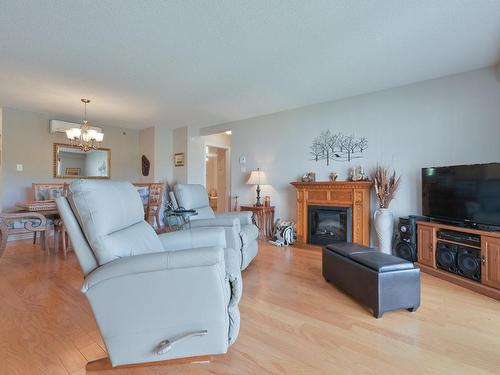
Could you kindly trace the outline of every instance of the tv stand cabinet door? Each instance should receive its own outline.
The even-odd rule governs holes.
[[[431,267],[435,267],[434,257],[434,228],[422,225],[418,225],[418,262]]]
[[[487,236],[482,236],[481,240],[482,246],[481,253],[483,261],[482,262],[482,283],[495,288],[500,289],[500,238],[489,237]]]

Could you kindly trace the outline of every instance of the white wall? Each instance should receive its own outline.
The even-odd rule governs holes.
[[[277,205],[277,218],[295,218],[295,190],[289,183],[309,171],[316,172],[317,180],[327,180],[330,172],[335,171],[339,173],[339,179],[346,179],[348,168],[356,164],[363,164],[368,171],[378,163],[394,167],[402,176],[401,187],[392,206],[395,216],[419,213],[421,208],[421,189],[420,172],[422,167],[468,163],[500,161],[500,83],[496,76],[496,68],[488,68],[480,70],[337,101],[315,105],[204,129],[202,132],[232,129],[232,152],[231,163],[232,195],[239,195],[241,204],[254,202],[255,188],[245,184],[249,171],[259,167],[267,173],[271,186],[263,187],[262,195],[271,195],[272,204]],[[309,160],[309,147],[313,139],[322,131],[327,130],[367,137],[370,144],[363,157],[352,163],[336,162],[327,167],[325,161],[317,162]],[[241,173],[238,158],[243,155],[247,158],[247,173]],[[373,199],[372,208],[376,205]]]
[[[203,136],[205,146],[210,146],[222,148],[230,148],[231,144],[231,136],[227,134],[223,133],[216,133],[218,134],[214,134]]]
[[[3,209],[10,209],[14,207],[16,202],[23,201],[30,199],[31,183],[36,182],[62,182],[71,180],[53,179],[53,143],[68,143],[64,134],[49,134],[49,120],[54,118],[52,115],[25,111],[3,107],[3,135],[2,139],[3,157],[2,163],[3,169]],[[139,136],[137,130],[125,129],[115,127],[98,125],[104,129],[104,140],[102,147],[111,148],[111,178],[117,180],[138,181],[140,173]],[[16,170],[16,164],[22,164],[24,169],[21,173]]]
[[[0,107],[0,212],[2,212],[3,208],[3,201],[1,198],[3,195],[3,163],[4,165],[3,156],[3,138],[2,134],[3,114],[3,109],[4,108]]]
[[[139,151],[141,160],[140,181],[145,182],[155,182],[155,127],[151,127],[139,130]],[[142,155],[145,155],[148,159],[150,163],[150,168],[148,176],[142,176]]]
[[[148,176],[142,176],[142,168],[141,171],[141,181],[146,182],[164,182],[171,183],[173,176],[173,133],[172,129],[156,125],[139,131],[139,149],[141,157],[144,155],[150,160],[150,170]]]
[[[172,129],[156,126],[155,131],[154,144],[155,154],[154,173],[156,182],[163,182],[172,183],[173,177],[173,133]]]
[[[188,130],[188,159],[187,180],[189,184],[200,184],[205,185],[206,181],[205,172],[205,158],[206,154],[205,149],[205,142],[204,137],[199,135],[199,130],[189,127]]]
[[[188,160],[188,127],[181,127],[173,130],[173,153],[184,153],[185,157],[185,161],[184,166],[173,166],[173,183],[187,183],[188,170],[187,166]]]

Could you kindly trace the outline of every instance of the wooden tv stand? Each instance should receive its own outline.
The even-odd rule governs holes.
[[[500,232],[492,232],[460,227],[432,222],[417,222],[418,265],[424,273],[425,272],[442,279],[472,290],[498,300],[500,300]],[[437,268],[436,263],[436,257],[437,241],[452,243],[457,243],[452,241],[442,239],[438,239],[437,234],[439,230],[449,230],[457,232],[474,234],[480,236],[481,242],[480,246],[474,246],[463,244],[463,246],[480,249],[482,262],[481,267],[481,278],[480,282],[475,281],[441,269]]]

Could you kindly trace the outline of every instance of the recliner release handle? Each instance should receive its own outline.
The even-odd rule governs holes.
[[[200,331],[195,331],[186,333],[175,337],[169,340],[164,340],[159,343],[156,350],[156,354],[161,355],[165,354],[171,350],[173,345],[184,340],[188,338],[199,336],[204,336],[208,334],[208,330],[202,330]]]

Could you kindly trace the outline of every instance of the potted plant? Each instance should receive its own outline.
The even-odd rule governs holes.
[[[372,174],[377,199],[378,207],[374,214],[374,224],[380,251],[390,254],[392,249],[392,242],[394,226],[393,217],[391,211],[389,210],[389,206],[394,197],[400,182],[400,176],[396,177],[396,172],[394,171],[390,173],[389,169],[379,165],[377,165]]]

